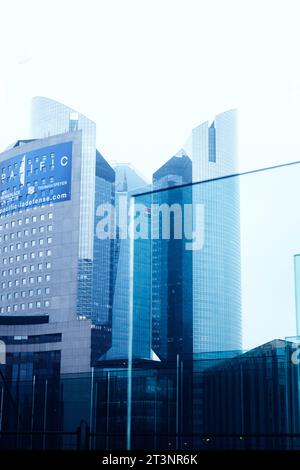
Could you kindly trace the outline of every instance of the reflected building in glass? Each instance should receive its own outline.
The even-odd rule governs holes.
[[[105,360],[116,361],[128,359],[129,335],[130,326],[129,323],[131,286],[130,285],[130,258],[131,254],[130,240],[128,234],[130,218],[129,216],[131,196],[142,191],[147,187],[147,182],[138,174],[133,166],[129,164],[124,163],[114,166],[116,177],[115,185],[116,189],[115,196],[116,238],[114,246],[114,264],[115,276],[113,302],[112,327],[112,340],[111,347],[107,352],[100,360]]]
[[[158,229],[159,239],[152,239],[152,270],[151,274],[152,320],[152,349],[160,359],[174,361],[178,354],[182,357],[192,353],[192,330],[193,326],[192,309],[192,252],[185,249],[186,238],[176,239],[174,235],[174,210],[178,209],[182,211],[185,204],[192,204],[192,190],[190,186],[182,190],[160,190],[192,182],[192,161],[182,149],[153,174],[153,204],[160,206],[163,211],[163,204],[170,208],[170,239],[162,239],[162,223]],[[153,224],[158,223],[154,219]]]

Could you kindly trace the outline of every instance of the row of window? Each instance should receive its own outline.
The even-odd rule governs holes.
[[[16,250],[20,250],[22,247],[26,249],[29,247],[29,242],[26,241],[22,243],[18,242],[16,245],[12,244],[11,245],[2,247],[0,245],[0,254],[3,253],[12,252]],[[50,244],[52,243],[52,237],[48,237],[47,239],[47,243]],[[36,243],[32,243],[34,244],[30,244],[30,246],[36,246]],[[41,245],[45,244],[42,242],[38,244]]]
[[[50,287],[47,287],[43,289],[39,288],[35,290],[31,289],[27,291],[15,292],[12,295],[11,293],[5,294],[1,294],[0,298],[2,302],[8,300],[16,299],[20,298],[33,297],[34,295],[38,296],[45,295],[49,295],[50,293]]]
[[[26,229],[22,232],[23,231],[13,232],[9,234],[1,235],[0,236],[0,242],[4,241],[8,241],[9,239],[22,238],[22,235],[27,236],[29,236],[29,234],[35,235],[38,233],[45,233],[46,229],[47,229],[48,233],[53,231],[53,226],[51,225],[46,226],[48,227],[40,226],[39,229],[38,229],[34,227],[30,230]]]
[[[0,224],[0,231],[4,229],[6,229],[13,228],[17,226],[21,226],[23,223],[28,224],[32,222],[34,223],[38,221],[45,221],[46,219],[46,215],[44,214],[39,215],[41,216],[35,216],[35,215],[30,217],[26,216],[24,220],[23,219],[13,220],[11,222],[7,222],[4,224]],[[53,213],[49,212],[47,218],[49,220],[53,219]]]
[[[14,304],[13,306],[1,307],[0,308],[0,313],[8,313],[15,312],[19,310],[23,311],[27,309],[31,309],[36,308],[38,309],[44,307],[48,308],[50,307],[50,303],[49,299],[44,301],[28,302],[29,303]]]
[[[14,257],[12,256],[8,258],[3,258],[2,261],[3,265],[14,263],[14,261],[19,262],[22,260],[35,259],[37,254],[37,257],[41,258],[44,256],[44,252],[43,251],[39,251],[38,253],[33,252],[29,254],[30,253],[25,253],[21,256],[22,255],[17,255]],[[47,249],[45,253],[46,253],[46,256],[50,256],[52,255],[52,251],[51,249]]]
[[[17,274],[29,272],[33,272],[36,270],[40,271],[43,270],[44,267],[47,269],[51,269],[51,262],[47,262],[46,261],[45,266],[43,266],[43,263],[38,263],[35,267],[35,265],[24,266],[15,268],[14,270],[11,268],[7,270],[2,270],[2,275],[3,277],[10,276],[14,274]]]
[[[15,234],[14,233],[10,234],[10,239],[14,239],[16,234],[17,235],[17,238],[22,238],[22,232],[18,232]],[[9,236],[7,234],[2,237],[0,234],[0,242],[4,241],[8,241]],[[43,245],[45,240],[46,239],[41,238],[40,240],[39,238],[39,245]],[[38,240],[31,240],[31,246],[35,246],[37,241]],[[29,230],[24,230],[24,236],[28,236],[29,234]],[[47,243],[52,243],[52,237],[48,237],[47,239]],[[24,242],[24,247],[28,247],[29,246],[28,242]],[[32,228],[32,232],[34,235],[34,233]],[[13,247],[13,245],[10,246]]]
[[[36,277],[23,278],[20,280],[11,281],[5,282],[1,282],[1,285],[2,289],[9,288],[13,286],[14,284],[15,286],[26,285],[28,281],[29,284],[34,284],[35,282],[40,283],[44,280],[47,282],[51,282],[51,278],[50,274],[48,274],[44,276],[38,276],[35,278]]]

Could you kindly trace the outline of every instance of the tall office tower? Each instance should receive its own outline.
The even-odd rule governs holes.
[[[71,131],[82,131],[82,141],[81,176],[80,182],[81,192],[81,203],[79,207],[78,274],[77,315],[83,318],[90,318],[98,332],[101,344],[95,350],[95,356],[103,354],[109,349],[111,342],[111,332],[113,292],[114,288],[114,241],[110,239],[99,240],[96,235],[96,225],[98,221],[96,217],[97,207],[102,204],[114,204],[114,190],[115,172],[96,149],[96,125],[90,119],[60,103],[44,97],[37,97],[32,100],[31,127],[31,134],[33,138],[42,138]]]
[[[90,320],[80,321],[76,313],[77,296],[78,258],[79,235],[80,231],[79,218],[79,210],[81,202],[81,161],[82,157],[81,134],[76,131],[23,144],[19,142],[14,146],[0,155],[1,181],[0,212],[0,242],[1,260],[0,281],[0,336],[7,346],[7,363],[6,370],[8,377],[15,379],[19,378],[31,380],[33,375],[66,372],[84,372],[90,369],[92,324]]]
[[[194,129],[191,138],[193,158],[193,183],[223,177],[224,178],[193,185],[193,200],[194,212],[199,207],[203,207],[204,215],[204,223],[202,228],[204,236],[202,248],[193,252],[193,353],[212,351],[236,350],[241,348],[241,290],[240,267],[240,234],[239,211],[239,184],[237,178],[226,178],[226,176],[236,173],[237,163],[236,138],[236,113],[233,109],[217,116],[211,125],[207,121]]]
[[[112,344],[111,349],[100,359],[105,360],[123,360],[128,358],[129,322],[130,294],[130,240],[128,234],[130,201],[132,194],[144,190],[147,186],[147,182],[139,175],[131,164],[122,163],[112,164],[116,175],[116,183],[115,204],[117,225],[116,230],[115,255],[114,255],[116,275],[113,303],[112,330]]]
[[[174,233],[175,228],[172,222],[177,223],[173,209],[177,208],[184,213],[184,204],[192,204],[192,188],[190,187],[160,191],[161,189],[172,188],[177,185],[191,183],[192,177],[192,161],[182,149],[153,174],[153,203],[159,206],[163,212],[164,205],[170,209],[170,239],[163,239],[162,232],[162,223],[158,229],[159,238],[152,240],[152,330],[152,349],[161,360],[176,360],[177,355],[184,357],[192,353],[192,326],[193,322],[192,313],[192,252],[186,249],[186,241],[184,237],[176,240]],[[152,223],[158,223],[153,218]]]

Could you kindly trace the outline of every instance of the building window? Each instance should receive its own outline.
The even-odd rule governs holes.
[[[50,301],[48,300],[47,300],[44,302],[44,306],[47,307],[51,306],[50,305]]]
[[[41,301],[37,301],[36,303],[36,307],[39,308],[41,308]]]
[[[47,241],[49,245],[50,244],[52,243],[52,237],[48,237]]]
[[[209,130],[208,139],[209,140],[208,145],[208,153],[209,161],[212,162],[216,162],[216,135],[215,130],[214,123],[210,126]]]

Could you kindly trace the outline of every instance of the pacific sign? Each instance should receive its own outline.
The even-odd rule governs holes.
[[[66,201],[71,199],[72,148],[72,142],[67,142],[24,153],[0,163],[0,215],[29,207],[38,206],[46,204]]]

